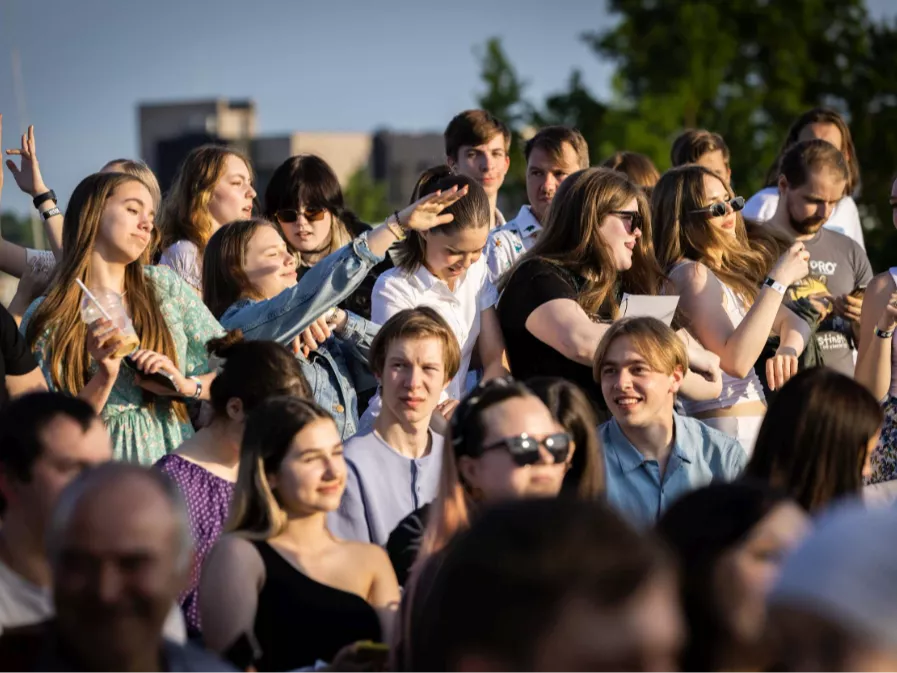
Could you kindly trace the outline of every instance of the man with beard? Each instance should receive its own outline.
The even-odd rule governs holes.
[[[788,239],[802,241],[810,255],[810,274],[798,285],[789,288],[788,299],[810,298],[823,317],[816,335],[826,365],[852,377],[854,370],[854,351],[862,305],[862,292],[873,276],[869,260],[862,247],[849,237],[823,227],[843,195],[848,175],[848,167],[841,152],[826,141],[816,139],[797,143],[788,150],[782,159],[778,184],[780,197],[777,210],[769,224]]]

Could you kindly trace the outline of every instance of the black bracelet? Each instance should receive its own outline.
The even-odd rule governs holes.
[[[881,338],[885,339],[890,338],[894,335],[894,329],[888,330],[882,330],[877,325],[874,329],[875,336]]]
[[[402,231],[407,233],[408,229],[401,221],[398,210],[394,211],[394,213],[396,221],[396,223]]]
[[[49,200],[57,202],[57,198],[53,190],[49,190],[34,197],[33,202],[34,207],[38,208],[44,203]]]

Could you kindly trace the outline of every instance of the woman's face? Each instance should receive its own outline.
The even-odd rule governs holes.
[[[734,632],[746,640],[752,640],[760,637],[766,618],[766,598],[779,575],[784,557],[797,546],[809,531],[810,523],[806,513],[794,503],[786,502],[776,507],[752,529],[745,540],[722,556],[715,570],[714,579],[722,610]]]
[[[637,225],[639,219],[638,202],[634,197],[624,208],[607,215],[603,220],[599,228],[600,235],[604,244],[609,250],[617,271],[624,271],[632,268],[634,250],[638,240],[642,234],[641,229]]]
[[[243,269],[251,286],[255,293],[265,299],[271,299],[297,283],[296,259],[288,249],[286,243],[274,227],[266,225],[258,228],[249,240],[244,257]]]
[[[224,172],[213,188],[211,199],[209,203],[209,212],[216,225],[215,229],[234,221],[248,219],[252,217],[253,200],[256,195],[249,168],[243,160],[235,155],[227,155]]]
[[[540,461],[534,465],[518,466],[507,449],[499,448],[487,451],[478,458],[463,456],[459,462],[459,468],[467,483],[487,501],[535,497],[553,497],[559,493],[566,470],[566,462],[555,462],[551,454],[540,446]],[[483,446],[490,446],[506,438],[513,438],[525,434],[540,440],[552,434],[563,431],[542,402],[533,396],[510,399],[490,407],[483,412],[483,419],[486,429]]]
[[[450,233],[432,230],[423,233],[426,249],[425,266],[433,275],[447,283],[453,283],[458,280],[471,265],[480,259],[487,242],[490,229],[486,226],[474,228],[462,228]]]
[[[728,203],[732,198],[726,184],[720,179],[714,176],[704,174],[703,179],[703,200],[697,207],[701,209],[707,208],[716,203],[726,202],[726,214],[718,217],[714,217],[707,214],[703,214],[709,227],[720,235],[735,238],[736,234],[737,216]]]
[[[151,241],[155,214],[152,196],[147,188],[141,182],[134,180],[119,185],[105,203],[95,243],[95,250],[107,261],[126,265],[136,261],[143,255]]]
[[[296,210],[286,210],[277,212],[277,218],[287,240],[292,247],[304,256],[310,257],[316,262],[315,255],[320,256],[327,250],[330,245],[332,237],[333,216],[328,209],[300,204]]]
[[[345,486],[347,468],[343,455],[343,448],[340,436],[335,424],[330,418],[312,421],[294,437],[288,450],[276,473],[267,475],[270,484],[286,512],[294,514],[305,514],[334,511],[338,508]]]

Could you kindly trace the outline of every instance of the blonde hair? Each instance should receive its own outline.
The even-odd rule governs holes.
[[[658,294],[664,276],[655,258],[651,232],[651,215],[649,205],[642,189],[631,181],[625,174],[605,168],[589,168],[573,174],[561,184],[552,202],[544,228],[533,247],[524,254],[499,283],[503,290],[521,265],[532,259],[542,260],[583,278],[584,282],[576,301],[589,316],[615,318],[619,309],[614,290],[619,280],[623,292],[634,294]],[[633,253],[632,268],[619,272],[599,230],[603,220],[614,211],[623,208],[635,198],[641,220],[642,236],[638,238]]]
[[[379,330],[373,340],[369,350],[369,366],[374,375],[382,375],[385,365],[389,349],[394,342],[401,340],[434,338],[441,343],[442,348],[445,382],[450,381],[457,373],[460,366],[461,354],[457,337],[445,319],[433,308],[426,306],[421,306],[400,311],[387,320]]]
[[[194,244],[202,254],[214,228],[214,224],[209,208],[215,186],[225,174],[228,156],[236,156],[246,163],[251,179],[253,175],[252,164],[246,155],[232,148],[213,145],[207,145],[192,150],[183,161],[163,205],[158,224],[161,237],[161,247],[163,251],[178,241],[185,240]]]
[[[97,173],[87,177],[76,187],[64,217],[63,232],[63,256],[58,265],[53,286],[27,326],[26,337],[32,350],[37,340],[45,331],[49,330],[46,347],[51,381],[56,388],[74,395],[78,394],[87,383],[91,360],[86,348],[87,326],[82,320],[80,310],[82,293],[75,281],[79,278],[88,288],[92,285],[90,257],[95,245],[106,203],[119,187],[130,182],[147,185],[135,177],[121,173]],[[141,347],[168,356],[176,365],[178,360],[174,341],[163,316],[159,299],[152,283],[147,280],[144,269],[150,262],[152,241],[141,256],[126,266],[124,285],[133,324],[140,339]],[[171,405],[180,421],[187,421],[186,409],[182,402],[156,397],[146,392],[144,398],[148,407]]]
[[[242,537],[255,540],[267,540],[284,532],[288,517],[268,479],[268,475],[277,472],[289,452],[294,437],[311,423],[324,419],[334,421],[328,413],[312,401],[291,397],[272,397],[262,402],[249,414],[241,446],[239,469],[225,532],[238,534]]]
[[[697,165],[685,165],[667,171],[656,184],[652,198],[652,210],[655,217],[654,244],[660,264],[668,273],[675,264],[685,259],[701,262],[724,284],[730,288],[747,304],[752,304],[759,292],[760,285],[776,259],[779,246],[775,237],[757,227],[748,232],[741,212],[736,212],[735,238],[720,233],[708,223],[707,213],[692,213],[705,205],[704,176],[710,176],[720,181],[729,199],[736,195],[726,181],[707,168]]]
[[[102,168],[100,172],[117,172],[126,174],[139,179],[146,185],[152,196],[155,210],[158,216],[160,212],[162,198],[161,189],[158,181],[154,173],[144,161],[127,159],[122,158],[113,160],[106,163]]]
[[[622,318],[611,325],[599,343],[593,362],[593,379],[599,384],[601,380],[601,370],[606,360],[608,351],[615,341],[621,338],[629,338],[631,346],[655,371],[669,375],[678,369],[684,374],[688,369],[688,359],[686,347],[682,341],[671,328],[661,321],[652,317],[637,317],[633,318]]]

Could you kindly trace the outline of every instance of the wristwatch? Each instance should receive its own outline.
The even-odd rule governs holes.
[[[33,202],[34,207],[38,208],[44,203],[49,200],[57,202],[57,198],[55,193],[53,190],[49,190],[34,197]]]

